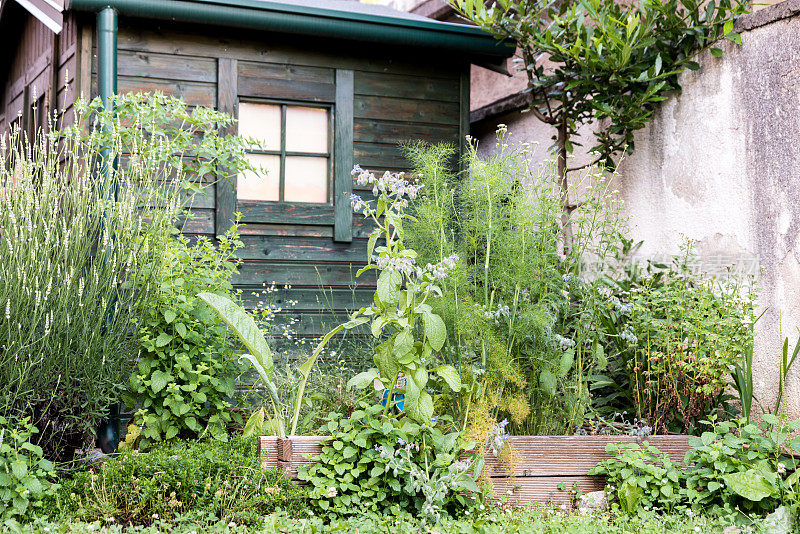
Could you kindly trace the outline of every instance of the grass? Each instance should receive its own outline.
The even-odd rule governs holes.
[[[542,533],[602,534],[709,533],[722,533],[729,524],[711,517],[667,516],[647,515],[633,518],[617,517],[601,512],[583,516],[558,509],[543,507],[531,510],[487,509],[475,518],[467,516],[458,520],[445,520],[433,525],[424,525],[414,516],[400,511],[390,516],[363,515],[341,520],[326,521],[314,516],[300,519],[281,514],[272,514],[264,517],[260,525],[245,526],[224,522],[211,524],[194,521],[187,517],[174,522],[154,521],[153,525],[142,527],[126,527],[109,522],[77,523],[58,523],[42,521],[23,526],[6,525],[7,532],[46,534],[56,533],[67,534],[92,532],[114,534],[130,533],[151,534],[166,532],[182,534],[274,533],[279,532],[288,534],[333,533],[373,534],[389,532],[400,534],[422,533],[429,534],[513,534]]]

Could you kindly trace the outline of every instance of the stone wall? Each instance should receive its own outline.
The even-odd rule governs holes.
[[[700,57],[701,70],[680,75],[682,91],[663,102],[650,125],[635,136],[635,153],[623,161],[617,183],[631,221],[631,238],[644,241],[643,254],[675,253],[687,237],[696,241],[702,257],[708,262],[737,262],[747,266],[755,264],[760,272],[760,306],[767,311],[758,324],[754,379],[757,397],[769,406],[776,396],[781,333],[795,343],[800,325],[800,0],[786,0],[738,19],[736,27],[742,34],[742,46],[725,41],[722,60],[706,54]],[[473,126],[473,135],[480,139],[482,154],[492,153],[495,125],[508,124],[512,142],[539,142],[538,154],[545,158],[552,131],[529,114],[512,111],[487,118]],[[498,74],[473,67],[473,110],[507,96],[509,88],[517,86],[522,80],[498,78]],[[800,417],[800,364],[789,374],[787,407],[792,416]],[[576,154],[576,162],[585,161],[585,155]]]

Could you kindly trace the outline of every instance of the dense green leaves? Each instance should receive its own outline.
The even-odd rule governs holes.
[[[571,152],[577,144],[572,138],[585,123],[600,123],[595,132],[596,144],[592,149],[606,167],[614,168],[613,155],[622,151],[633,152],[634,131],[644,127],[651,118],[656,104],[665,99],[667,92],[679,89],[677,74],[686,69],[696,70],[700,65],[692,59],[724,37],[740,44],[740,36],[733,32],[733,18],[745,12],[747,4],[744,0],[724,0],[701,3],[689,0],[650,1],[630,3],[617,0],[578,0],[569,2],[509,0],[488,8],[485,2],[472,2],[468,0],[449,0],[459,13],[499,38],[514,40],[521,52],[520,70],[526,72],[532,110],[537,117],[563,131],[554,148]],[[715,46],[711,53],[719,58],[723,51]]]
[[[45,511],[43,502],[48,494],[52,494],[58,487],[55,483],[55,471],[53,463],[43,457],[42,448],[32,443],[35,435],[40,431],[26,419],[19,421],[6,419],[0,415],[0,489],[0,522],[9,519],[23,520],[32,518],[35,513]]]
[[[765,515],[785,504],[795,502],[800,476],[796,455],[800,452],[800,444],[791,440],[791,433],[800,428],[800,421],[787,422],[771,418],[771,422],[749,423],[745,420],[716,423],[699,437],[690,438],[689,444],[692,448],[685,454],[684,465],[680,469],[663,453],[654,447],[641,447],[637,444],[609,444],[607,450],[613,458],[600,463],[589,473],[608,476],[609,485],[621,509],[627,513],[641,513],[645,509],[655,507],[668,511],[689,506],[696,512],[728,515],[741,520],[741,513]]]
[[[171,237],[164,254],[152,260],[148,268],[159,289],[152,299],[142,299],[138,305],[144,321],[139,331],[142,350],[137,369],[130,378],[130,387],[124,397],[128,406],[137,408],[125,445],[147,449],[158,441],[207,433],[220,439],[226,439],[226,425],[240,416],[230,414],[228,399],[234,394],[234,380],[238,372],[232,350],[233,346],[225,324],[207,311],[207,305],[195,295],[201,291],[214,292],[217,300],[233,293],[230,278],[237,268],[235,252],[240,245],[237,232],[238,225],[234,225],[224,236],[220,236],[218,248],[202,237],[193,246],[181,234]]]
[[[482,466],[466,462],[462,465],[454,465],[460,455],[475,445],[461,441],[458,431],[444,434],[438,425],[413,423],[409,418],[398,419],[391,415],[385,416],[383,406],[363,403],[348,417],[334,412],[320,432],[332,434],[315,463],[303,465],[298,470],[299,478],[310,483],[312,500],[317,510],[332,518],[337,516],[389,511],[396,507],[416,513],[428,519],[436,519],[447,513],[469,506],[475,496],[468,493],[479,493],[475,479]],[[422,400],[414,405],[424,409],[429,400]]]

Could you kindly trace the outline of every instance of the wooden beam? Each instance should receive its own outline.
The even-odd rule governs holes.
[[[238,65],[236,59],[220,58],[218,64],[217,99],[218,109],[236,118],[238,105]],[[235,174],[226,173],[220,177],[215,189],[216,211],[215,231],[217,235],[222,235],[229,229],[237,208],[236,185],[237,178]],[[233,124],[227,131],[231,134],[236,134],[236,128]]]
[[[353,167],[354,103],[354,71],[347,69],[336,69],[336,93],[334,135],[335,140],[334,155],[334,205],[335,215],[334,240],[340,242],[352,242],[352,222],[353,216],[350,200],[353,182],[351,172]]]

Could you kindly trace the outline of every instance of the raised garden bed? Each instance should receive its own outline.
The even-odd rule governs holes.
[[[498,498],[506,497],[512,502],[523,505],[535,502],[548,502],[556,504],[569,504],[574,493],[570,491],[578,488],[584,493],[603,489],[605,481],[603,476],[590,476],[585,474],[599,462],[610,457],[604,450],[608,443],[639,443],[646,441],[669,455],[673,461],[682,462],[684,455],[689,448],[687,435],[660,435],[642,438],[626,436],[513,436],[508,439],[513,451],[513,472],[509,474],[493,455],[485,458],[487,472],[492,483],[494,496]],[[322,442],[329,438],[322,436],[298,436],[284,439],[276,436],[262,436],[259,440],[259,455],[264,458],[263,467],[268,468],[281,468],[291,479],[296,479],[298,465],[312,462],[312,458],[321,452]]]

